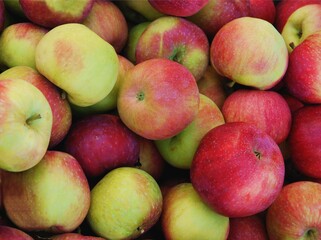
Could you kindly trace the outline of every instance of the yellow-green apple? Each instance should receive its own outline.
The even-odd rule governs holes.
[[[17,173],[9,172],[4,172],[2,190],[4,207],[7,215],[12,222],[21,229],[29,232],[44,231],[54,233],[72,232],[84,221],[90,205],[90,190],[88,182],[83,170],[76,159],[72,156],[66,153],[59,151],[47,151],[42,160],[35,166],[25,171]]]
[[[138,1],[134,0],[122,0],[124,1],[120,1],[120,4],[124,5],[125,7],[134,12],[137,13],[142,16],[145,20],[152,21],[164,15],[158,11],[150,4],[148,0],[142,0]]]
[[[191,183],[182,183],[173,187],[169,190],[164,198],[163,205],[163,210],[161,218],[162,229],[164,233],[165,239],[179,240],[180,239],[192,240],[196,239],[209,240],[218,240],[227,238],[229,230],[229,218],[218,213],[213,210],[207,205],[203,201],[193,187]]]
[[[198,88],[195,79],[190,71],[182,65],[176,62],[163,58],[150,59],[136,65],[127,72],[123,81],[119,89],[117,104],[117,108],[121,119],[132,131],[145,138],[153,140],[159,140],[172,137],[176,135],[191,123],[197,114],[200,100]]]
[[[100,238],[100,237],[84,235],[79,233],[61,233],[63,234],[55,235],[50,237],[51,240],[104,240],[104,238]]]
[[[265,20],[251,17],[242,17],[231,21],[223,26],[216,34],[211,44],[210,51],[210,60],[212,65],[218,73],[226,77],[239,84],[265,90],[274,87],[282,78],[287,70],[288,62],[288,51],[282,36],[275,28],[272,24]],[[268,49],[264,46],[270,46]]]
[[[274,24],[277,30],[281,33],[283,30],[283,28],[291,14],[296,10],[301,7],[310,4],[319,4],[321,0],[281,0],[283,1],[279,1],[276,5],[276,9],[275,18]]]
[[[321,221],[320,217],[321,213],[321,184],[319,183],[307,181],[299,181],[287,185],[284,187],[277,198],[268,209],[266,219],[266,226],[269,237],[270,240],[283,239],[302,239],[309,240],[320,239],[321,235]]]
[[[168,163],[175,167],[185,169],[190,169],[191,164],[195,153],[201,140],[206,133],[213,128],[217,126],[225,123],[223,115],[221,111],[215,103],[209,98],[204,95],[200,94],[200,101],[198,113],[192,122],[184,129],[176,135],[170,138],[162,140],[154,141],[160,153],[167,162]]]
[[[310,106],[305,106],[297,110],[293,115],[293,121],[290,133],[288,139],[288,141],[291,159],[297,169],[302,173],[308,176],[316,178],[321,178],[321,151],[316,146],[321,143],[321,140],[318,133],[321,129],[321,106],[317,105]]]
[[[10,25],[4,29],[0,36],[0,60],[3,65],[7,67],[21,66],[27,66],[31,67],[35,69],[35,53],[36,47],[40,40],[48,31],[48,30],[42,27],[32,23],[28,22],[23,22]]]
[[[19,79],[24,80],[32,84],[39,89],[46,98],[51,108],[52,114],[52,127],[51,131],[49,144],[48,148],[52,149],[60,143],[64,138],[67,134],[71,125],[72,121],[72,115],[70,105],[66,98],[64,93],[58,88],[33,68],[26,66],[16,66],[10,68],[6,70],[0,74],[0,80],[7,79],[7,78],[14,79]]]
[[[230,218],[230,223],[229,234],[227,240],[247,240],[251,239],[260,240],[269,240],[268,235],[266,230],[265,219],[264,220],[265,215],[262,215],[257,214],[246,217],[236,218]]]
[[[105,98],[98,102],[92,105],[85,107],[81,107],[70,103],[74,116],[79,117],[92,114],[105,113],[109,111],[113,110],[117,108],[117,99],[119,88],[120,85],[124,78],[126,72],[134,66],[135,65],[126,58],[121,55],[118,54],[119,66],[119,71],[117,77],[116,83],[111,91]]]
[[[187,68],[192,73],[196,80],[199,80],[203,75],[209,63],[209,42],[204,32],[195,24],[181,17],[165,16],[151,22],[140,36],[136,45],[136,49],[135,53],[136,63],[140,63],[149,59],[158,58],[166,58],[172,60],[181,64]]]
[[[282,188],[284,180],[285,170],[282,154],[278,146],[275,142],[268,134],[252,124],[243,122],[229,122],[211,129],[202,139],[193,160],[190,171],[191,181],[195,189],[207,204],[218,213],[230,217],[245,217],[259,213],[267,209],[277,197]]]
[[[289,64],[288,68],[284,77],[285,86],[290,95],[295,97],[304,103],[308,103],[317,104],[321,103],[321,37],[321,30],[308,36],[301,44],[294,48],[289,58]]]
[[[208,0],[187,0],[189,1],[183,0],[165,0],[167,1],[161,0],[148,0],[151,5],[158,11],[166,15],[170,15],[174,16],[185,17],[190,16],[197,13],[198,12],[210,1]]]
[[[22,9],[25,16],[32,22],[36,24],[44,27],[51,28],[64,24],[69,23],[80,23],[86,18],[90,11],[92,7],[95,0],[73,0],[69,1],[61,0],[57,0],[53,1],[49,0],[39,0],[35,1],[31,0],[19,0]]]
[[[221,109],[226,98],[229,94],[227,86],[228,82],[229,83],[228,79],[225,78],[218,74],[215,70],[210,64],[207,68],[201,79],[197,81],[198,88],[200,93],[208,97]]]
[[[82,23],[88,27],[109,43],[114,47],[117,53],[121,52],[126,43],[128,35],[128,28],[126,20],[123,14],[118,7],[114,3],[110,1],[100,0],[95,0],[93,6],[88,15]]]
[[[67,93],[68,100],[72,103],[79,106],[90,106],[100,101],[110,93],[116,82],[118,73],[119,63],[118,57],[116,51],[112,46],[83,24],[75,23],[69,23],[60,25],[52,29],[44,35],[37,45],[35,55],[36,67],[38,71],[57,86],[62,89]]]
[[[94,114],[83,118],[73,123],[64,142],[64,150],[76,158],[82,167],[86,175],[91,178],[101,177],[109,171],[115,168],[123,166],[133,166],[139,161],[139,145],[137,137],[133,132],[124,125],[118,116],[109,114]]]
[[[321,30],[321,1],[320,4],[309,4],[299,8],[292,13],[289,17],[286,23],[283,28],[282,33],[281,33],[284,39],[289,52],[290,54],[295,47],[299,45],[305,39],[310,35],[317,31]]]
[[[147,22],[142,22],[137,24],[133,26],[129,29],[128,38],[124,51],[125,56],[133,63],[136,64],[136,59],[135,55],[137,42],[138,42],[139,38],[150,22],[149,21]]]
[[[223,115],[226,122],[247,122],[253,124],[270,135],[277,144],[281,143],[287,138],[290,131],[292,118],[289,106],[283,96],[276,91],[268,90],[267,91],[252,89],[238,89],[229,95],[226,99],[223,105],[222,110]]]
[[[275,15],[275,6],[273,0],[237,0],[239,1],[231,0],[209,0],[209,2],[199,11],[195,14],[187,18],[199,26],[207,35],[211,40],[219,29],[229,22],[237,18],[248,16],[263,19],[271,23],[275,22],[274,21]]]
[[[0,225],[0,240],[33,240],[33,238],[28,234],[16,227],[10,226]]]
[[[17,79],[7,79],[0,81],[0,123],[1,127],[0,138],[1,139],[0,146],[0,168],[9,171],[17,172],[26,170],[34,166],[41,161],[47,150],[49,143],[52,126],[52,112],[49,103],[40,90],[31,84],[23,80]]]
[[[101,237],[109,239],[133,239],[137,238],[152,227],[159,219],[162,209],[163,198],[159,186],[153,177],[146,172],[137,168],[125,167],[120,167],[108,173],[95,185],[91,191],[91,203],[87,218],[91,228],[95,234]]]

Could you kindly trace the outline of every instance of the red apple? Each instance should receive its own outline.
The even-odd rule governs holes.
[[[121,119],[132,131],[145,138],[153,140],[158,140],[172,137],[184,129],[187,125],[191,123],[197,114],[200,100],[198,88],[195,79],[190,71],[179,63],[166,59],[159,58],[147,60],[136,65],[128,71],[119,89],[117,107]]]
[[[64,234],[55,235],[49,238],[52,240],[104,240],[104,238],[92,236],[86,236],[79,233],[62,233]]]
[[[113,2],[104,0],[95,0],[92,8],[85,20],[84,19],[83,24],[87,26],[101,37],[111,44],[115,49],[117,53],[121,52],[126,43],[128,34],[128,28],[126,20],[123,14],[117,6]]]
[[[312,240],[321,238],[321,184],[308,181],[299,181],[287,185],[284,187],[277,198],[269,208],[267,212],[266,225],[269,237],[270,240],[285,239],[301,239]]]
[[[233,122],[215,127],[204,136],[194,157],[190,171],[192,184],[203,200],[213,209],[218,213],[230,217],[244,217],[256,214],[263,211],[268,208],[275,199],[281,190],[283,184],[285,171],[282,154],[278,146],[275,142],[269,135],[252,124],[241,122]]]
[[[277,144],[283,142],[287,137],[290,131],[292,118],[290,108],[282,95],[274,91],[265,91],[249,89],[240,89],[237,90],[227,97],[222,108],[222,112],[226,122],[237,122],[241,121],[251,123],[255,125],[262,130],[271,136]]]
[[[0,240],[33,240],[33,238],[29,235],[23,231],[15,227],[6,226],[0,225]]]
[[[4,0],[1,0],[0,3],[0,31],[2,31],[3,30],[5,26],[6,16],[6,8],[4,2]]]
[[[108,171],[121,166],[133,166],[139,161],[139,143],[136,135],[124,125],[118,116],[109,114],[93,114],[95,115],[90,115],[72,124],[71,128],[65,140],[65,151],[75,157],[79,162],[87,176],[88,177],[100,177]]]

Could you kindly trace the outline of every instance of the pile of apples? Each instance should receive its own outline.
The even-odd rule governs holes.
[[[0,0],[0,240],[65,239],[92,240],[97,239],[177,239],[181,240],[266,239],[321,239],[321,0],[125,0],[121,1],[93,0]]]

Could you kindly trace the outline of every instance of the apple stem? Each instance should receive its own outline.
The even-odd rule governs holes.
[[[36,120],[41,119],[41,115],[38,113],[39,114],[35,114],[28,118],[26,121],[27,124],[30,125],[32,121]]]

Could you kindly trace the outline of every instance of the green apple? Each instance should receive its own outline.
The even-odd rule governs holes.
[[[194,155],[198,147],[199,143],[205,134],[211,129],[217,126],[225,123],[223,115],[221,111],[215,103],[209,98],[204,95],[200,94],[200,101],[198,113],[192,122],[188,126],[175,136],[162,140],[154,141],[160,153],[167,162],[173,166],[179,168],[185,169],[189,169],[191,165]]]
[[[51,134],[52,124],[52,113],[51,108],[47,100],[44,96],[41,91],[31,84],[23,80],[17,79],[7,79],[0,81],[0,114],[0,168],[9,171],[17,172],[26,170],[36,165],[46,153],[48,147]]]
[[[194,189],[191,183],[180,183],[180,184],[173,186],[167,193],[164,198],[163,212],[161,218],[162,229],[166,239],[179,240],[183,239],[188,240],[202,239],[203,240],[221,240],[227,238],[229,230],[229,218],[217,213],[208,206],[203,201]]]
[[[57,26],[44,35],[36,47],[36,53],[35,58],[38,71],[57,86],[64,90],[67,94],[69,101],[73,104],[84,107],[92,105],[100,101],[111,92],[116,82],[119,69],[119,62],[117,54],[115,50],[112,46],[83,24],[75,23],[69,23]]]
[[[162,196],[161,191],[156,181],[146,172],[137,168],[125,167],[121,167],[113,170],[106,174],[93,188],[91,192],[91,203],[87,218],[90,226],[96,235],[109,239],[135,239],[148,230],[158,221],[162,210]]]

